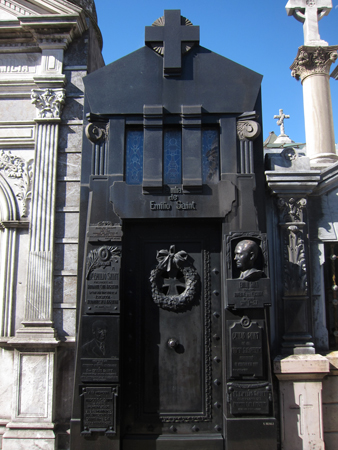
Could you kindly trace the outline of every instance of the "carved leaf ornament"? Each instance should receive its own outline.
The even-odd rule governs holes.
[[[18,156],[12,155],[9,150],[6,154],[2,149],[0,152],[0,171],[3,170],[6,175],[10,178],[14,179],[18,179],[18,183],[14,184],[21,190],[15,195],[22,203],[22,217],[28,217],[28,200],[30,200],[32,195],[31,186],[32,188],[33,170],[33,159],[26,161]]]
[[[100,267],[110,266],[112,261],[113,257],[120,257],[121,253],[120,248],[111,246],[103,246],[98,249],[91,250],[87,256],[86,265],[86,279],[89,279],[89,276],[92,271],[97,268]]]
[[[152,297],[154,301],[160,308],[171,311],[178,312],[185,310],[188,306],[192,304],[200,290],[200,278],[195,268],[189,260],[189,255],[184,251],[175,252],[175,246],[171,245],[169,250],[159,250],[156,257],[158,264],[156,268],[151,271],[150,280],[152,292]],[[168,292],[164,293],[165,287],[169,287]],[[180,294],[178,288],[184,289]],[[184,283],[179,282],[184,277]],[[176,288],[176,293],[171,291]],[[168,279],[168,284],[165,283]]]

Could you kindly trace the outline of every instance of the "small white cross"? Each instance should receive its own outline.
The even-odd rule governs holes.
[[[328,15],[332,7],[332,0],[288,0],[286,7],[286,11],[289,16],[293,15],[297,20],[303,23],[304,37],[304,45],[315,46],[326,46],[329,44],[320,38],[318,23],[323,16]]]
[[[285,119],[289,119],[290,117],[290,115],[286,115],[283,113],[283,109],[279,109],[279,115],[274,115],[274,119],[280,119],[277,121],[277,125],[280,126],[280,136],[286,136],[285,134],[284,121]]]

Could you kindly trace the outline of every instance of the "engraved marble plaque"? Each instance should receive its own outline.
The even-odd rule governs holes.
[[[119,316],[113,316],[108,317],[102,316],[83,316],[83,323],[82,341],[81,352],[81,382],[87,382],[98,383],[102,382],[109,383],[119,381]]]
[[[259,321],[251,322],[248,318],[244,316],[241,321],[233,323],[229,328],[230,372],[231,378],[259,378],[263,377],[263,327],[258,324]]]
[[[227,280],[227,306],[234,309],[251,308],[262,308],[271,305],[270,290],[270,279],[264,278],[256,281],[246,281],[239,279]]]
[[[109,435],[116,435],[116,399],[118,392],[118,386],[113,386],[111,387],[82,387],[81,395],[83,400],[82,405],[82,435],[87,435],[93,432],[104,432]]]
[[[228,383],[228,398],[230,405],[230,413],[234,415],[264,415],[269,414],[271,395],[271,389],[268,383],[253,384],[239,383]]]
[[[103,246],[99,248],[91,250],[87,257],[86,288],[86,306],[85,311],[87,314],[118,313],[120,309],[119,292],[120,294],[120,269],[121,263],[120,252],[117,247],[107,246]]]
[[[100,222],[96,224],[90,224],[89,229],[87,235],[90,241],[100,241],[104,242],[111,241],[121,241],[123,233],[120,225],[114,225],[110,222],[106,221],[107,222]]]

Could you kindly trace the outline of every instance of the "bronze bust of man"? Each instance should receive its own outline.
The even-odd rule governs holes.
[[[258,256],[259,252],[259,248],[257,244],[252,240],[247,239],[241,241],[236,245],[235,250],[235,255],[234,259],[236,263],[237,267],[241,272],[239,279],[250,281],[256,281],[263,277],[264,274],[263,271],[254,268],[255,262]]]

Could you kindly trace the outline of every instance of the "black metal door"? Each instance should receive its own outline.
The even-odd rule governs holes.
[[[124,223],[123,268],[123,326],[122,349],[123,360],[122,387],[122,424],[123,450],[176,449],[199,449],[218,450],[223,448],[222,425],[222,357],[221,300],[220,283],[221,279],[220,256],[221,226],[219,222],[189,221],[162,221],[154,223],[130,222]]]

